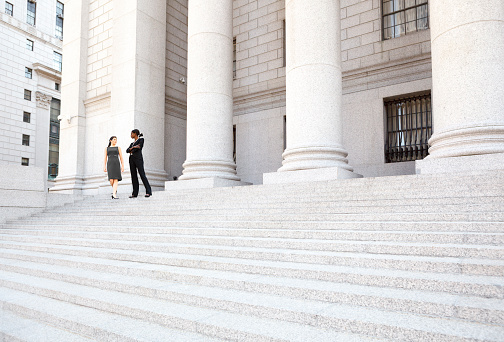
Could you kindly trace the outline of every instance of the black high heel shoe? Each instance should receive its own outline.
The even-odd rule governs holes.
[[[114,197],[112,194],[111,198],[112,196],[112,199],[119,199],[119,197]]]

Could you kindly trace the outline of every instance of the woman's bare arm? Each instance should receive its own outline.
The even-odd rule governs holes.
[[[120,161],[121,163],[121,172],[124,172],[124,163],[121,149],[122,148],[118,147]]]
[[[107,165],[107,147],[105,150],[104,165],[104,172],[107,172],[106,163]]]

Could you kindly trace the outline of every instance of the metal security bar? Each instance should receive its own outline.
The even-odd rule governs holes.
[[[428,141],[432,134],[432,125],[431,94],[423,95],[393,100],[388,100],[384,102],[386,114],[386,123],[387,127],[385,149],[385,162],[388,163],[420,160],[428,156]]]
[[[430,28],[429,27],[428,6],[428,0],[382,0],[382,13],[383,19],[382,23],[383,31],[383,40],[399,37],[409,33]]]

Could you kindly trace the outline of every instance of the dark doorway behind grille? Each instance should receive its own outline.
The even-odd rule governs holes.
[[[387,129],[385,147],[385,162],[389,163],[419,160],[425,158],[428,154],[428,141],[432,134],[431,93],[422,95],[384,101],[386,116],[386,125]]]

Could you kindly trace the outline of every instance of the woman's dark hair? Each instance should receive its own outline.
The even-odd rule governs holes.
[[[134,129],[133,128],[132,133],[135,133],[138,137],[142,137],[143,135],[138,129]]]
[[[111,146],[111,142],[114,138],[118,138],[116,136],[112,136],[109,140],[108,148],[109,147]]]

